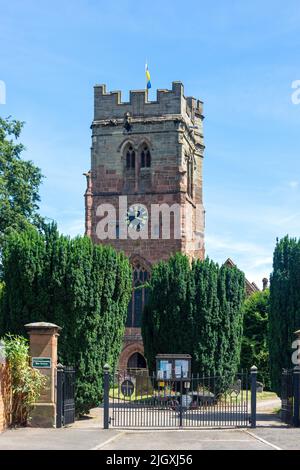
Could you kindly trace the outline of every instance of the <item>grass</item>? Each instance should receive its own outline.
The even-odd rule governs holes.
[[[152,398],[153,394],[149,391],[148,395],[147,393],[143,394],[138,393],[138,395],[135,395],[135,391],[131,396],[132,397],[124,396],[121,391],[121,389],[119,392],[118,387],[114,387],[116,388],[111,388],[109,392],[109,397],[116,400],[119,399],[123,401],[139,401],[146,400]]]
[[[261,392],[257,392],[257,402],[259,402],[271,400],[278,398],[277,394],[273,392],[269,391],[265,391]],[[246,398],[246,390],[244,390],[236,397],[233,393],[232,397],[232,401],[238,403],[240,403],[243,396],[243,400],[247,399]],[[250,402],[251,398],[251,390],[248,390],[248,399]],[[229,397],[227,394],[227,399],[228,401]],[[223,400],[220,401],[225,401],[225,399]]]
[[[277,394],[273,392],[269,391],[264,391],[260,393],[257,393],[257,401],[271,400],[274,399],[278,398]]]

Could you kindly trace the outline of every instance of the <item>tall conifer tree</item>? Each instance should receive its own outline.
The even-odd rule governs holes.
[[[153,270],[149,288],[149,301],[144,311],[142,319],[142,331],[146,356],[150,370],[155,368],[155,355],[161,353],[189,353],[192,357],[192,365],[194,373],[219,374],[226,374],[228,378],[235,374],[239,365],[243,322],[242,305],[245,293],[245,279],[243,273],[235,267],[219,266],[208,258],[204,261],[194,261],[191,266],[187,257],[181,254],[176,254],[167,262],[160,262]]]
[[[276,244],[273,259],[273,271],[271,276],[270,289],[269,337],[271,379],[272,387],[277,393],[281,393],[281,373],[283,368],[290,368],[294,366],[292,363],[292,343],[295,338],[294,332],[300,329],[300,240],[286,236]]]
[[[6,238],[3,253],[3,277],[5,284],[1,312],[1,336],[5,333],[26,334],[24,324],[36,321],[46,321],[55,323],[62,327],[59,342],[59,361],[66,365],[74,365],[76,370],[76,413],[87,412],[90,408],[99,404],[101,399],[103,366],[107,361],[113,368],[117,363],[123,339],[128,304],[131,293],[131,269],[128,261],[122,253],[115,252],[112,248],[93,244],[88,237],[78,237],[72,240],[68,237],[59,235],[55,225],[47,226],[44,234],[39,233],[36,229],[30,226],[21,233],[12,231]]]

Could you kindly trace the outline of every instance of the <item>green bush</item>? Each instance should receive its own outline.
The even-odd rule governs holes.
[[[20,336],[6,335],[1,339],[3,340],[6,359],[9,369],[12,393],[11,424],[15,426],[18,425],[26,425],[29,417],[30,412],[37,401],[43,388],[46,384],[46,377],[42,375],[39,371],[30,367],[29,349],[28,340]]]
[[[271,276],[270,289],[269,339],[270,363],[272,389],[279,394],[281,393],[281,377],[282,369],[294,367],[292,363],[292,343],[295,338],[294,332],[300,329],[300,240],[286,236],[276,244],[273,259],[273,271]]]
[[[100,404],[102,397],[102,378],[103,366],[107,361],[113,368],[116,364],[120,353],[124,333],[128,302],[131,294],[131,269],[128,260],[122,253],[118,253],[110,247],[94,245],[88,237],[78,237],[74,239],[59,235],[55,226],[48,226],[43,234],[33,228],[29,228],[21,233],[13,232],[6,237],[3,252],[3,270],[5,285],[1,331],[25,335],[24,324],[36,321],[46,321],[54,323],[62,327],[58,349],[59,361],[66,365],[74,365],[76,370],[76,413],[80,414],[88,412],[90,408]]]
[[[243,273],[236,268],[224,265],[220,267],[208,259],[204,261],[194,261],[191,266],[187,257],[177,253],[167,262],[162,262],[154,266],[149,286],[149,301],[143,313],[142,322],[142,332],[146,357],[151,370],[155,369],[155,355],[161,353],[187,353],[192,355],[192,368],[194,373],[219,374],[229,377],[235,374],[240,361],[240,354],[243,320],[242,308],[245,292],[245,279]]]
[[[3,319],[2,321],[3,315],[3,306],[4,290],[5,286],[3,282],[0,281],[0,324],[1,326]]]
[[[261,292],[256,292],[251,295],[245,300],[243,308],[244,312],[244,323],[241,356],[241,369],[249,370],[254,364],[258,369],[258,380],[262,382],[267,390],[270,390],[271,385],[270,380],[270,368],[268,342],[268,324],[269,302],[269,290],[267,289]]]

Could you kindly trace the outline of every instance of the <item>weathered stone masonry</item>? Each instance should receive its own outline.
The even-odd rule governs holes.
[[[204,211],[202,197],[202,166],[204,146],[203,141],[203,127],[202,102],[192,97],[185,97],[182,82],[173,82],[171,90],[157,90],[157,100],[149,103],[145,90],[131,91],[129,102],[122,102],[120,92],[107,93],[104,85],[96,85],[94,99],[94,119],[92,125],[91,169],[87,174],[87,188],[85,196],[86,210],[86,233],[96,243],[105,243],[125,252],[131,259],[134,267],[150,271],[152,264],[169,257],[174,252],[184,252],[191,258],[204,258]],[[99,219],[96,212],[100,204],[114,204],[119,218],[118,207],[119,195],[128,197],[128,207],[132,204],[143,204],[148,210],[149,239],[114,239],[99,240],[96,234],[96,230]],[[171,239],[150,239],[151,215],[151,204],[165,204],[171,205],[175,203],[180,204],[181,239],[174,239],[172,221],[171,217]],[[119,365],[126,368],[129,356],[136,352],[142,354],[143,350],[139,326],[127,325],[124,346]],[[151,164],[147,166],[141,162],[141,153],[146,147],[151,155]],[[128,148],[135,157],[135,164],[129,168],[126,159]],[[187,219],[185,210],[188,205],[193,219]],[[191,224],[192,237],[187,237],[187,224]],[[156,230],[161,230],[161,222]],[[199,210],[196,218],[196,206]]]

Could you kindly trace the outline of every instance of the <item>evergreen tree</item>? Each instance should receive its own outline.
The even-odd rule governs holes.
[[[271,276],[270,289],[269,341],[271,379],[272,387],[276,392],[280,394],[282,369],[294,367],[291,360],[292,352],[292,343],[295,338],[293,333],[300,328],[300,240],[286,236],[276,244],[273,259],[273,271]]]
[[[0,281],[0,323],[1,325],[1,321],[3,314],[2,316],[3,305],[4,289],[5,286],[3,282]]]
[[[245,278],[243,273],[235,267],[231,267],[226,265],[222,265],[218,273],[218,295],[220,308],[219,313],[218,340],[218,349],[215,361],[218,372],[229,377],[232,374],[236,372],[240,361],[241,346],[243,331],[243,314],[242,307],[245,296]]]
[[[153,370],[155,366],[155,356],[160,353],[187,353],[192,355],[192,368],[195,373],[218,374],[226,374],[229,380],[236,372],[240,361],[240,352],[243,322],[242,307],[245,291],[245,279],[243,273],[234,267],[219,266],[208,259],[204,261],[194,261],[191,266],[187,257],[181,254],[176,254],[167,262],[162,262],[154,266],[149,286],[149,301],[143,313],[142,322],[142,332],[146,356],[149,368]]]
[[[190,292],[191,287],[190,282],[190,267],[188,259],[180,254],[176,254],[167,262],[161,262],[154,266],[149,287],[149,300],[142,317],[142,330],[145,354],[149,368],[154,371],[155,365],[155,356],[159,353],[190,353],[191,339],[189,335],[191,331],[192,314],[191,310],[192,306],[192,296]]]
[[[29,322],[44,321],[55,323],[62,327],[58,345],[59,361],[66,365],[74,365],[76,370],[76,412],[80,414],[99,404],[101,399],[103,366],[107,361],[113,368],[116,364],[120,353],[124,333],[127,309],[131,292],[131,269],[128,261],[122,253],[115,252],[112,248],[94,244],[86,237],[69,238],[58,234],[56,225],[47,226],[44,234],[31,227],[20,233],[13,231],[6,237],[3,252],[3,271],[5,287],[2,305],[1,331],[0,336],[8,332],[16,334],[25,334],[24,325]]]
[[[220,323],[219,318],[219,314],[218,283],[218,275],[219,267],[207,258],[205,261],[195,261],[192,266],[191,278],[195,281],[194,299],[190,299],[194,305],[192,331],[192,342],[190,351],[193,351],[193,370],[199,372],[209,375],[214,375],[216,372],[216,364],[215,360],[218,355],[218,339]]]

